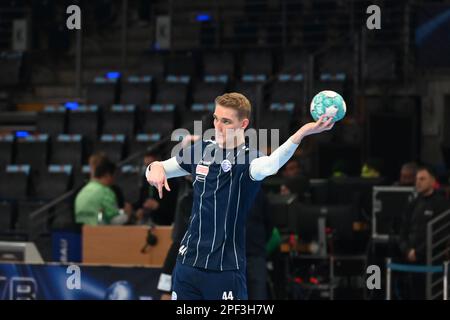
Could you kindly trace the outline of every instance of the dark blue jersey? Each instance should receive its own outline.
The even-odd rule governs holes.
[[[255,181],[251,178],[249,169],[251,161],[261,155],[256,150],[252,150],[245,144],[232,149],[222,149],[216,142],[209,140],[196,143],[191,147],[181,151],[176,160],[182,168],[193,175],[193,206],[188,229],[181,242],[177,261],[191,266],[213,270],[233,270],[240,269],[245,270],[245,226],[248,212],[261,185],[261,181]]]

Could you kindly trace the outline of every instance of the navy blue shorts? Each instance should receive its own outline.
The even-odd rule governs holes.
[[[240,270],[218,271],[203,269],[182,264],[177,262],[173,272],[172,281],[172,300],[248,300],[246,278],[245,272]]]

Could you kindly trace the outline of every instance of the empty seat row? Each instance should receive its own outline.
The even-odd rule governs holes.
[[[154,133],[165,135],[172,131],[176,123],[176,105],[155,105],[144,106],[138,110],[134,105],[114,105],[104,112],[100,112],[96,105],[70,107],[74,109],[68,110],[63,106],[47,106],[43,111],[38,114],[36,127],[38,132],[54,135],[65,133],[72,134],[81,134],[86,135],[89,139],[94,140],[101,131],[104,134],[123,134],[130,138],[137,132]]]
[[[68,190],[71,185],[72,179],[72,167],[68,165],[50,165],[46,169],[34,175],[29,164],[24,165],[7,165],[5,169],[0,171],[0,200],[19,200],[32,199],[47,200],[54,199]]]
[[[43,172],[45,167],[52,164],[69,164],[75,167],[79,167],[86,162],[88,156],[95,152],[104,152],[113,161],[117,162],[125,158],[128,154],[132,154],[146,149],[147,147],[161,139],[162,135],[158,133],[153,134],[138,134],[129,139],[124,134],[104,134],[92,144],[81,134],[60,134],[50,139],[48,135],[44,134],[32,135],[27,137],[15,139],[12,134],[0,137],[0,171],[7,166],[13,164],[17,165],[28,164],[33,168],[32,173]]]
[[[288,98],[283,94],[287,92],[292,102],[304,99],[304,74],[286,74],[282,73],[276,80],[273,86],[266,89],[258,96],[257,90],[268,77],[261,75],[246,75],[240,81],[230,82],[228,76],[208,76],[203,81],[192,82],[189,77],[176,77],[170,82],[153,82],[149,76],[138,77],[132,76],[121,84],[115,79],[106,79],[101,77],[96,81],[87,86],[87,102],[105,108],[119,102],[123,104],[131,104],[141,107],[151,104],[175,104],[183,112],[189,110],[192,104],[201,103],[213,103],[216,96],[233,91],[244,93],[253,105],[260,103],[259,98],[268,98],[267,101],[280,102],[285,102]],[[262,107],[267,105],[263,102]]]
[[[224,51],[209,51],[199,55],[185,54],[178,54],[166,55],[155,53],[149,54],[143,57],[140,69],[143,74],[149,74],[158,79],[162,79],[168,76],[187,76],[201,78],[212,75],[225,75],[233,79],[239,74],[239,78],[245,75],[262,75],[269,76],[278,71],[285,69],[296,69],[295,72],[306,69],[308,62],[306,54],[299,50],[286,50],[281,53],[267,50],[250,50],[242,52],[236,53]],[[295,59],[297,69],[291,66]]]
[[[90,169],[87,164],[79,168],[75,168],[69,165],[50,165],[47,170],[39,175],[31,175],[31,166],[27,165],[10,165],[4,171],[0,171],[0,201],[14,203],[23,201],[46,202],[54,199],[68,191],[73,187],[78,188],[88,181],[90,176]],[[126,201],[133,203],[138,202],[139,192],[139,188],[142,181],[143,172],[145,168],[135,165],[126,165],[118,169],[116,184],[122,188]]]

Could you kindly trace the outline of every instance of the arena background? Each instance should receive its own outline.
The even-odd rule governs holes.
[[[248,96],[254,111],[251,126],[260,129],[279,129],[281,142],[310,118],[309,103],[317,92],[327,89],[341,93],[347,104],[347,116],[328,133],[305,139],[295,159],[294,169],[285,168],[264,183],[271,221],[279,236],[267,254],[267,290],[269,299],[385,299],[388,291],[385,283],[386,257],[396,258],[393,241],[398,234],[396,224],[415,188],[392,187],[398,181],[402,164],[410,162],[429,165],[438,173],[437,191],[448,199],[450,155],[450,1],[400,0],[329,0],[299,1],[289,0],[143,1],[82,1],[6,0],[0,2],[0,239],[0,298],[65,299],[159,299],[157,279],[169,245],[174,210],[162,222],[116,227],[103,226],[84,228],[74,222],[73,206],[75,197],[89,177],[88,156],[101,150],[118,165],[116,184],[123,190],[124,202],[131,203],[137,212],[143,183],[144,155],[150,151],[154,157],[166,158],[177,141],[171,141],[171,132],[178,127],[191,129],[193,120],[203,120],[204,129],[211,125],[211,113],[215,96],[235,90]],[[448,257],[448,247],[437,246],[448,241],[450,215],[446,212],[430,229],[428,264],[438,266]],[[443,299],[442,269],[427,275],[426,299]],[[381,289],[367,288],[367,266],[380,266]],[[391,299],[404,299],[406,294],[398,293],[395,279],[402,276],[393,271]],[[297,179],[288,196],[279,193],[292,179]],[[149,231],[159,239],[158,244],[146,246]],[[435,228],[445,235],[437,240],[430,236]],[[77,275],[88,284],[77,289]],[[81,28],[77,28],[77,12],[81,12]],[[373,25],[379,12],[380,29]],[[364,176],[364,169],[377,173]],[[312,242],[320,248],[310,251]]]

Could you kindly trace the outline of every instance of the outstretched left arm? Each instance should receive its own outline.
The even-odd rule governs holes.
[[[263,180],[267,176],[275,174],[292,156],[304,137],[321,132],[330,130],[333,127],[332,118],[324,122],[324,115],[315,122],[308,123],[303,126],[283,144],[268,156],[261,157],[253,160],[250,165],[250,175],[252,179],[259,181]]]

